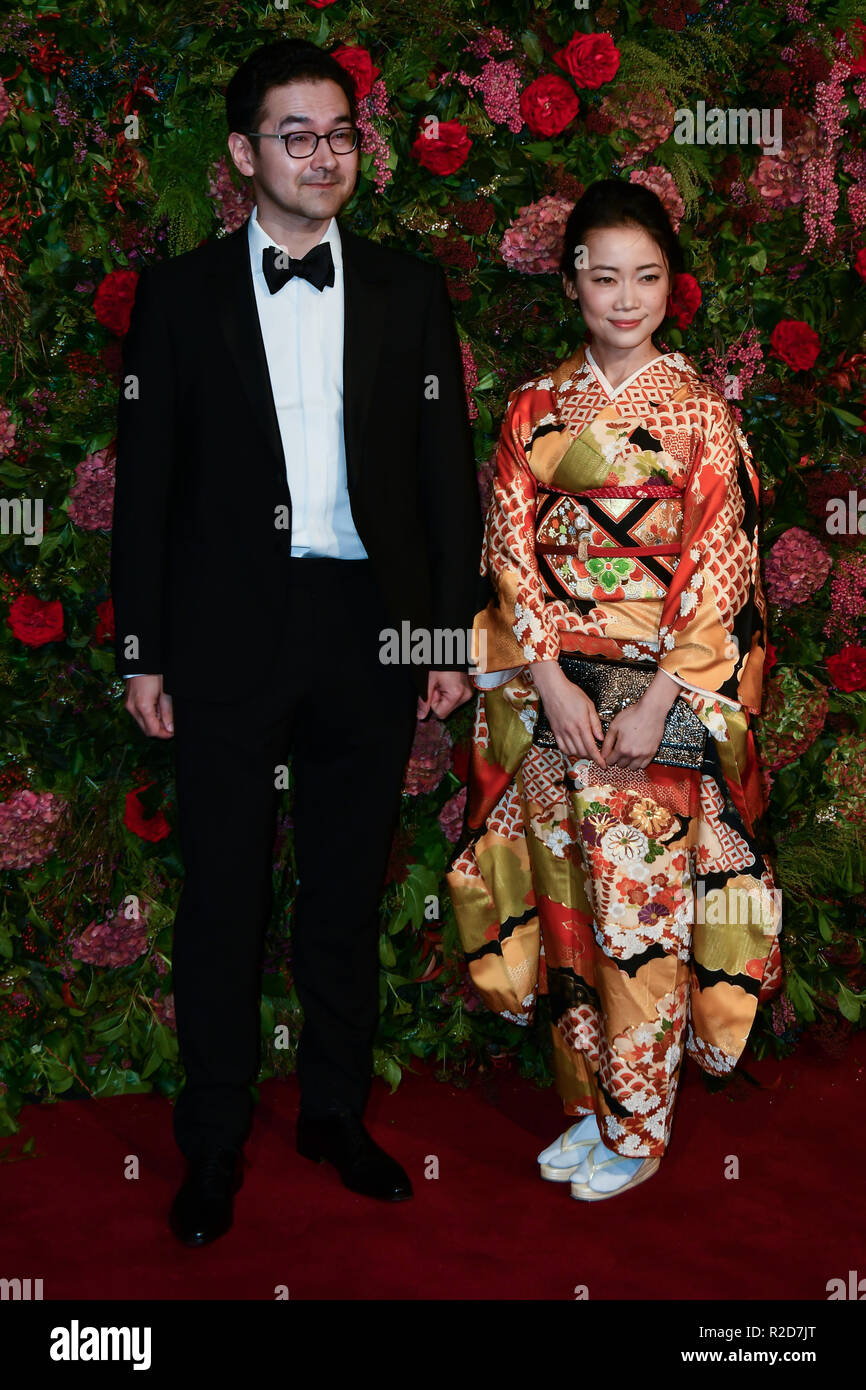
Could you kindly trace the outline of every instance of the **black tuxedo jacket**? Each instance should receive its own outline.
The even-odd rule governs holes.
[[[267,675],[275,652],[289,572],[291,496],[256,305],[245,224],[230,235],[141,271],[124,346],[118,418],[111,572],[117,674],[163,674],[166,693],[201,694],[206,674],[208,699],[239,698]],[[396,630],[408,619],[411,629],[470,629],[477,606],[482,525],[458,340],[441,269],[359,237],[339,222],[344,266],[343,407],[348,486],[352,516]],[[409,666],[420,694],[426,694],[428,666]],[[328,633],[328,650],[339,667],[340,631]]]

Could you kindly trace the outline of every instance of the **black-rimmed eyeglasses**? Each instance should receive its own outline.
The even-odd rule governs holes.
[[[263,132],[243,132],[251,138],[275,138],[283,142],[289,155],[294,158],[308,157],[314,153],[321,139],[326,139],[332,152],[339,155],[347,154],[357,148],[359,131],[353,127],[343,127],[320,136],[312,131],[293,132],[275,135]]]

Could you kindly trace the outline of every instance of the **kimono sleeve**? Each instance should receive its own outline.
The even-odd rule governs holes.
[[[709,698],[720,696],[731,703],[754,709],[755,675],[759,681],[763,655],[762,595],[760,591],[758,541],[758,478],[727,403],[719,396],[707,396],[702,405],[702,429],[684,493],[680,559],[663,604],[659,630],[659,666],[683,686]],[[745,670],[752,657],[748,680]]]
[[[482,573],[488,573],[496,595],[495,616],[488,609],[489,629],[509,629],[506,642],[496,640],[481,670],[498,670],[509,664],[507,657],[528,663],[557,659],[561,647],[556,623],[546,610],[546,598],[535,555],[536,480],[530,469],[520,429],[521,418],[526,418],[528,393],[519,389],[510,395],[494,460],[494,471],[482,553]]]

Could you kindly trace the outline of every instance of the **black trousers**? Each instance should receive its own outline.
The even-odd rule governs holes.
[[[380,630],[391,625],[368,560],[292,559],[284,626],[273,638],[279,649],[269,681],[240,702],[209,701],[208,684],[219,679],[218,661],[202,678],[201,696],[173,699],[178,824],[185,878],[174,926],[173,986],[180,1055],[186,1078],[173,1110],[175,1142],[189,1159],[211,1144],[239,1147],[249,1135],[254,1107],[250,1090],[261,1063],[260,998],[264,935],[272,907],[272,858],[278,800],[277,769],[292,759],[294,782],[294,836],[298,884],[292,932],[292,970],[304,1017],[297,1062],[302,1108],[318,1115],[337,1108],[361,1114],[371,1085],[373,1040],[378,1017],[378,908],[399,808],[403,774],[415,729],[417,692],[407,668],[379,662]],[[243,661],[241,633],[236,660]]]

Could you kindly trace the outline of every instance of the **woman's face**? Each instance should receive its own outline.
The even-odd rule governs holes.
[[[641,346],[659,326],[665,317],[670,281],[661,248],[643,228],[631,224],[614,228],[595,229],[587,234],[586,248],[581,256],[576,248],[576,279],[571,282],[563,275],[564,289],[569,298],[577,300],[594,343],[613,349],[632,350]]]

